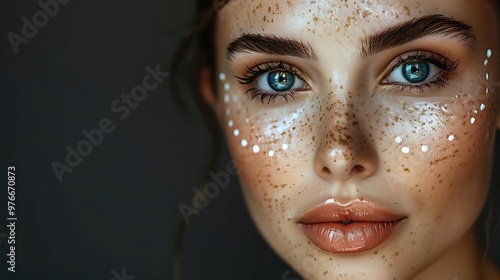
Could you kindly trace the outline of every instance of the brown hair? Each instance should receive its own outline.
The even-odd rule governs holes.
[[[204,183],[209,181],[209,172],[215,168],[219,161],[223,146],[224,141],[215,114],[203,99],[199,91],[200,87],[200,80],[199,76],[203,67],[207,67],[210,69],[216,69],[216,64],[214,44],[214,40],[215,26],[217,13],[227,1],[221,1],[215,0],[213,3],[206,0],[199,0],[197,2],[195,23],[178,46],[173,59],[170,73],[172,73],[171,92],[174,100],[182,113],[201,129],[205,130],[209,134],[212,148],[207,166],[207,168],[204,173],[204,180],[197,187],[200,191]],[[174,236],[173,261],[173,265],[174,279],[181,280],[181,269],[182,247],[183,240],[187,227],[185,220],[181,217],[178,222]],[[215,86],[215,71],[212,71],[212,86]]]

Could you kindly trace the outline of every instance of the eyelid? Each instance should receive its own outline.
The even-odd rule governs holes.
[[[447,86],[452,73],[456,71],[460,63],[459,59],[451,60],[442,55],[429,51],[417,50],[402,54],[393,59],[385,68],[389,70],[385,71],[379,84],[386,87],[390,91],[400,94],[409,93],[412,95],[423,95],[425,90],[430,90],[433,88],[443,88]],[[420,83],[393,83],[387,81],[388,77],[400,66],[406,63],[410,63],[413,62],[424,62],[432,64],[440,69],[440,73],[432,78]]]
[[[311,90],[311,85],[302,73],[303,73],[300,69],[293,64],[280,61],[270,61],[258,64],[257,62],[253,68],[247,66],[243,76],[234,76],[239,84],[248,87],[244,94],[249,96],[250,101],[258,97],[259,97],[263,104],[275,103],[278,97],[286,102],[295,99],[296,95],[302,92]],[[303,88],[297,89],[292,89],[284,91],[278,91],[262,89],[258,84],[260,79],[261,79],[267,74],[278,71],[289,72],[304,83]]]
[[[303,72],[299,68],[292,64],[281,61],[270,61],[268,62],[258,64],[257,62],[253,68],[247,66],[245,72],[242,76],[235,76],[239,84],[246,85],[253,83],[258,78],[264,74],[275,71],[287,71],[292,73],[305,82],[309,85],[308,79],[304,78]]]
[[[453,61],[441,55],[431,51],[419,50],[404,53],[399,55],[390,62],[386,68],[387,69],[391,69],[384,76],[384,78],[392,72],[397,67],[402,64],[411,62],[416,61],[423,61],[430,62],[434,64],[443,71],[454,72],[458,66],[460,61],[458,59]]]

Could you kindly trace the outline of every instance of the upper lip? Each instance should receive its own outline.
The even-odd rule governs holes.
[[[389,222],[398,221],[406,217],[402,215],[394,213],[378,204],[364,200],[357,199],[348,203],[344,204],[331,200],[329,200],[324,204],[313,209],[300,218],[299,223],[305,224],[330,223],[341,222],[347,224],[353,222]]]

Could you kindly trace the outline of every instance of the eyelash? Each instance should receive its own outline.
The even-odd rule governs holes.
[[[458,68],[459,60],[451,61],[439,55],[423,51],[418,51],[405,57],[399,55],[396,62],[391,68],[389,74],[402,64],[414,62],[420,62],[431,63],[438,67],[441,71],[439,75],[424,83],[418,84],[388,84],[391,91],[401,91],[408,90],[412,92],[416,91],[418,94],[422,94],[427,87],[429,89],[433,87],[442,88],[448,85],[450,74],[454,72]],[[246,73],[242,76],[235,76],[239,84],[244,85],[249,85],[254,83],[256,79],[265,74],[270,72],[281,71],[289,72],[303,80],[297,69],[292,65],[281,62],[269,62],[259,65],[256,64],[254,68],[247,67]],[[267,103],[275,102],[278,97],[283,97],[287,103],[290,98],[295,100],[296,91],[270,92],[265,92],[253,86],[243,94],[250,96],[250,101],[259,96],[263,105],[267,97]]]
[[[413,54],[409,55],[405,57],[401,56],[397,57],[398,61],[393,65],[389,74],[393,72],[395,68],[399,67],[401,65],[406,63],[417,62],[422,62],[429,63],[433,64],[438,67],[441,71],[439,75],[424,83],[418,84],[396,84],[388,85],[392,90],[397,91],[401,91],[408,90],[411,92],[415,91],[419,94],[422,94],[426,88],[431,89],[432,87],[443,88],[448,85],[449,78],[451,73],[455,72],[459,64],[459,60],[451,61],[439,55],[423,51],[418,51]]]
[[[256,64],[254,68],[247,67],[247,72],[242,76],[235,76],[239,84],[244,85],[248,85],[254,83],[256,79],[265,74],[270,72],[281,71],[289,72],[301,79],[299,72],[294,66],[281,61],[279,62],[269,62],[259,65]],[[278,97],[283,97],[287,103],[289,98],[294,99],[297,92],[293,91],[271,92],[265,92],[255,87],[248,89],[244,94],[250,96],[250,101],[259,96],[263,105],[267,97],[267,103],[275,102]]]

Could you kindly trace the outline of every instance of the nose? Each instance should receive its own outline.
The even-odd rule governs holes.
[[[336,113],[324,120],[322,138],[314,160],[314,168],[317,175],[328,182],[338,181],[359,180],[369,177],[374,174],[378,167],[378,158],[375,150],[372,144],[368,139],[367,132],[360,126],[355,114],[348,112]]]

